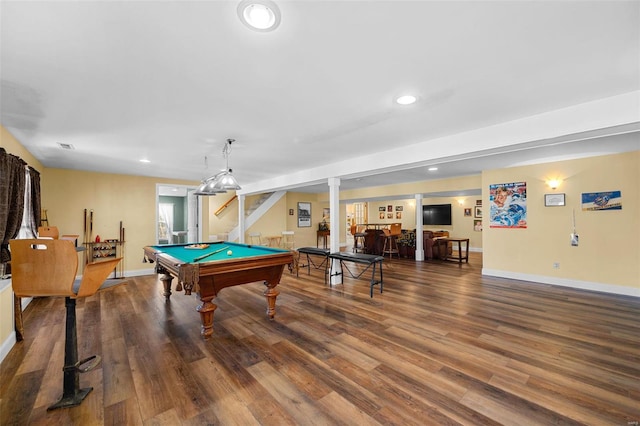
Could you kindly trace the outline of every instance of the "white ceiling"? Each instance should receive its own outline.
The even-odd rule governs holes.
[[[1,7],[0,121],[44,166],[200,181],[225,166],[222,151],[226,138],[235,138],[229,163],[246,193],[292,187],[307,191],[327,191],[326,177],[341,177],[341,189],[480,173],[483,169],[640,149],[638,95],[640,88],[640,1],[279,1],[283,21],[274,33],[253,32],[239,22],[236,10],[239,1],[69,1],[23,2],[2,0]],[[583,106],[626,95],[631,95],[624,115],[612,107],[590,120]],[[420,97],[413,106],[394,105],[394,96],[410,92]],[[573,127],[548,125],[560,112],[571,113]],[[428,173],[424,166],[438,164],[438,172]],[[60,149],[59,143],[74,145],[74,151]],[[541,134],[532,123],[541,123]]]

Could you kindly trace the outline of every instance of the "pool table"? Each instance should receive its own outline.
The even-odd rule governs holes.
[[[145,259],[156,263],[155,271],[164,275],[159,279],[163,282],[164,295],[168,301],[171,295],[171,283],[174,277],[178,280],[175,291],[181,291],[183,286],[187,296],[195,289],[201,301],[196,310],[200,313],[202,325],[201,334],[205,339],[211,338],[213,331],[213,314],[217,307],[212,301],[223,288],[259,281],[263,281],[266,288],[264,295],[267,300],[267,314],[270,319],[274,319],[276,299],[279,293],[275,288],[279,284],[285,265],[293,263],[293,252],[282,249],[229,242],[211,242],[211,243],[155,245],[144,247]],[[201,245],[209,245],[205,248],[193,248]]]

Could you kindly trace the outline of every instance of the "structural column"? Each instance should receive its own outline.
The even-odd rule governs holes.
[[[238,239],[239,243],[244,244],[245,242],[245,200],[246,196],[243,194],[239,194],[238,197]]]
[[[416,223],[416,246],[415,257],[416,261],[424,261],[424,249],[423,226],[422,203],[423,198],[422,194],[415,194],[416,206],[415,205]]]
[[[330,213],[330,252],[340,252],[340,235],[342,227],[340,223],[340,213],[339,192],[340,178],[328,178],[329,191]],[[340,269],[340,261],[335,261],[330,265],[331,277],[331,284],[335,284],[342,283],[342,272]]]

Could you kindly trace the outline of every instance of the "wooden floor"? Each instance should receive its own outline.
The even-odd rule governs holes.
[[[175,293],[167,304],[156,276],[131,278],[127,285],[78,301],[79,356],[102,355],[102,366],[81,376],[81,385],[95,387],[80,407],[47,412],[46,408],[62,394],[64,311],[63,299],[36,298],[25,311],[26,340],[16,345],[2,363],[0,375],[0,425],[249,425],[380,424],[549,425],[554,424],[637,425],[640,420],[640,299],[481,276],[481,255],[472,252],[469,264],[384,260],[384,293],[370,298],[368,281],[348,279],[344,285],[324,286],[322,271],[313,270],[310,278],[302,270],[299,279],[285,271],[275,321],[268,321],[260,282],[223,290],[217,300],[212,340],[201,340],[196,297]]]

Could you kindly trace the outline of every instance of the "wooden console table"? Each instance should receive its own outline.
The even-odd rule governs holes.
[[[455,261],[461,264],[463,260],[468,264],[469,244],[469,238],[460,238],[448,237],[442,238],[442,237],[435,240],[438,245],[444,244],[444,248],[439,248],[440,253],[445,253],[445,256],[441,259],[444,260]],[[448,253],[447,246],[449,242],[458,244],[457,258],[454,254],[456,253],[455,248],[453,249],[451,254]],[[465,243],[465,252],[463,257],[462,248],[462,243]]]
[[[317,233],[317,246],[315,247],[319,247],[319,242],[321,238],[323,242],[322,249],[326,249],[328,245],[328,238],[330,235],[330,230],[318,230]]]

